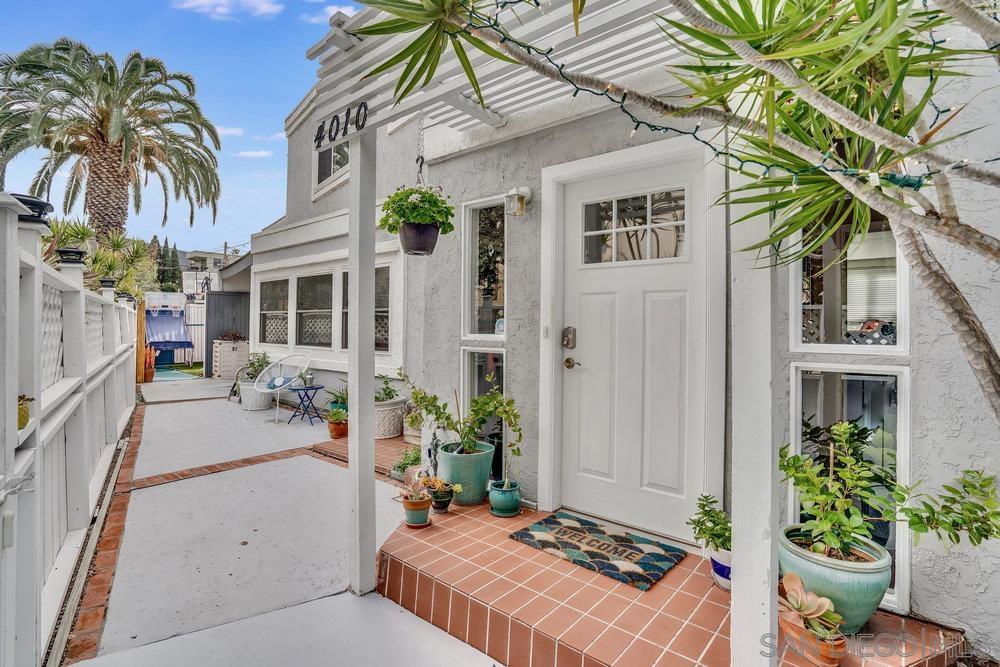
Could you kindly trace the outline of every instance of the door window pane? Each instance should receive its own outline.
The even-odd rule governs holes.
[[[861,433],[866,444],[859,454],[885,471],[881,485],[876,477],[875,491],[884,495],[888,493],[887,485],[896,481],[898,393],[897,378],[893,375],[820,371],[804,371],[801,376],[802,414],[802,449],[804,453],[826,460],[825,429],[838,421],[854,421],[864,429]],[[886,548],[893,556],[897,540],[897,528],[895,524],[877,521],[872,523],[872,539]],[[869,515],[875,513],[858,500],[857,505]]]
[[[390,267],[384,266],[375,268],[375,338],[374,343],[376,351],[389,352],[390,334],[390,310],[391,292]],[[348,292],[349,274],[345,270],[341,275],[341,295],[342,299],[341,318],[341,349],[348,349]]]
[[[473,285],[472,293],[470,333],[495,335],[503,333],[504,306],[505,250],[505,217],[503,204],[474,210],[471,216],[470,232],[471,236],[470,248],[472,253],[471,266]]]
[[[845,255],[846,231],[840,230],[820,248],[802,260],[802,342],[876,346],[896,344],[898,319],[897,304],[896,245],[887,223],[873,220],[868,233],[863,239],[855,239]]]
[[[685,191],[681,189],[670,190],[620,198],[611,201],[591,203],[584,206],[584,239],[583,264],[615,263],[644,260],[672,259],[686,255],[685,232]],[[604,230],[616,230],[609,234]]]
[[[491,352],[469,351],[467,359],[467,396],[471,398],[489,393],[494,386],[503,391],[504,369],[504,352]],[[502,450],[504,441],[503,426],[501,421],[495,417],[490,417],[480,434],[480,439],[489,444],[493,444],[495,448],[492,467],[492,476],[497,479],[502,478]]]
[[[332,274],[320,275],[297,278],[296,313],[296,344],[328,347],[332,345]]]
[[[287,344],[288,340],[288,280],[268,281],[260,283],[259,309],[260,313],[260,322],[259,337],[261,343]]]

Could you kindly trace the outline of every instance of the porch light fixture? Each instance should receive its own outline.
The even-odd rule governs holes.
[[[527,204],[531,199],[532,193],[530,187],[518,187],[516,186],[508,192],[505,197],[505,214],[510,216],[521,217],[526,214]]]

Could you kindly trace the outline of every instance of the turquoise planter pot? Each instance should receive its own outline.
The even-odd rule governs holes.
[[[327,403],[327,410],[329,411],[335,409],[341,409],[347,412],[348,410],[348,405],[343,403],[338,403],[331,401]]]
[[[793,572],[800,576],[806,589],[833,602],[835,611],[845,619],[840,631],[846,635],[856,634],[876,611],[888,588],[891,578],[891,556],[883,547],[869,540],[862,539],[859,548],[875,559],[868,562],[851,562],[834,559],[804,549],[794,544],[791,539],[803,533],[800,524],[787,527],[779,535],[778,561],[781,573]]]
[[[476,453],[466,454],[454,452],[462,445],[458,443],[443,444],[438,451],[439,474],[446,482],[462,485],[462,491],[454,495],[454,502],[459,505],[475,505],[483,502],[488,492],[489,477],[492,461],[494,446],[487,443],[478,442]]]
[[[489,493],[489,500],[492,514],[502,517],[511,517],[519,515],[521,511],[520,500],[521,502],[521,494],[518,482],[510,482],[509,488],[505,489],[503,480],[499,480],[490,482]]]
[[[404,500],[404,517],[406,524],[412,527],[422,527],[428,525],[429,521],[429,513],[431,506],[431,499],[421,501],[414,501]]]

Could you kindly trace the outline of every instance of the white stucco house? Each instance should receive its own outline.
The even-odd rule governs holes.
[[[430,390],[466,401],[486,386],[485,376],[492,372],[521,409],[526,438],[520,476],[527,503],[544,511],[563,507],[682,542],[692,541],[686,521],[700,493],[723,497],[734,521],[733,654],[756,647],[773,622],[774,553],[772,529],[793,512],[773,461],[781,443],[801,446],[803,419],[816,426],[853,418],[876,430],[885,464],[894,464],[898,479],[937,488],[970,463],[995,468],[1000,435],[950,329],[910,277],[888,229],[876,226],[845,262],[815,277],[822,255],[792,266],[761,268],[741,248],[758,239],[766,220],[729,226],[742,213],[716,201],[735,176],[690,137],[634,132],[632,123],[601,99],[571,98],[566,89],[509,64],[483,67],[484,108],[478,107],[456,63],[449,62],[431,85],[394,107],[391,77],[361,80],[399,41],[354,37],[349,30],[375,19],[377,11],[365,10],[354,16],[333,15],[327,35],[306,53],[318,66],[316,82],[287,117],[288,173],[286,214],[252,236],[252,257],[222,272],[222,290],[250,285],[252,349],[272,356],[308,353],[321,383],[336,388],[352,369],[392,375],[399,366]],[[878,535],[894,556],[894,576],[883,608],[962,628],[976,649],[1000,655],[1000,546],[943,548],[931,538],[917,543],[904,525]],[[523,30],[570,62],[658,93],[679,90],[664,66],[677,57],[648,18],[664,2],[594,2],[574,38],[564,2],[544,14],[526,14]],[[400,186],[415,182],[417,156],[424,156],[424,181],[441,186],[456,208],[456,229],[427,257],[404,256],[395,237],[372,229],[380,200]],[[983,261],[943,245],[935,250],[962,280],[995,341],[1000,338],[1000,271]],[[353,297],[374,310],[373,337],[362,321],[359,335],[374,339],[374,355],[349,349]],[[354,535],[362,543],[355,585],[371,590],[363,515]],[[947,93],[961,100],[975,87],[996,98],[989,76]],[[374,282],[350,285],[352,265],[366,270],[374,257]],[[347,110],[351,130],[329,141],[328,130]],[[981,209],[992,205],[984,192],[970,187],[962,194]],[[371,379],[351,380],[352,396],[370,393]],[[360,416],[351,443],[363,442],[367,427]],[[631,49],[610,48],[610,35],[630,40]],[[522,213],[510,193],[531,194]],[[828,259],[843,250],[834,239],[822,252]]]

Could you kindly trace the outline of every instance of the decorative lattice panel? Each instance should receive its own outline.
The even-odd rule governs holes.
[[[103,304],[88,297],[85,301],[85,325],[86,347],[86,358],[88,365],[99,359],[105,354],[105,347],[103,326],[104,322]]]
[[[823,325],[822,306],[816,306],[804,305],[802,313],[802,340],[806,343],[823,343]]]
[[[376,313],[375,318],[375,350],[387,351],[389,347],[390,325],[388,314],[382,314]]]
[[[298,331],[298,340],[299,344],[308,345],[322,345],[329,346],[332,342],[332,319],[330,313],[304,313],[299,316]]]
[[[271,343],[286,343],[288,332],[288,320],[287,315],[275,314],[268,314],[264,319],[264,335],[262,340]]]
[[[41,341],[41,366],[42,386],[43,390],[51,386],[63,378],[64,373],[63,362],[63,297],[62,292],[56,289],[42,285]]]

